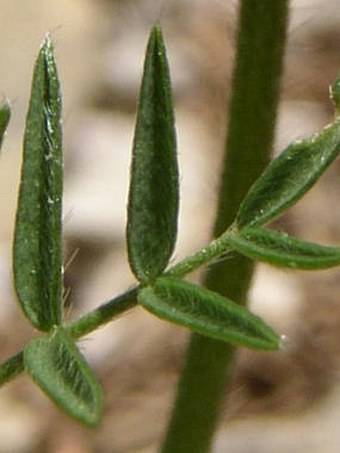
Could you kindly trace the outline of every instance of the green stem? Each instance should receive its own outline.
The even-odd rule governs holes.
[[[101,305],[92,311],[84,315],[72,322],[66,325],[66,329],[71,336],[76,339],[81,337],[95,330],[99,327],[107,323],[115,317],[132,308],[137,304],[137,295],[139,286],[136,286],[121,295],[114,298],[106,303]]]
[[[282,67],[288,15],[288,0],[242,0],[240,7],[236,62],[233,78],[225,161],[222,174],[218,208],[214,230],[214,237],[218,236],[229,227],[234,219],[241,202],[252,183],[258,178],[269,160],[275,131],[276,114],[279,97],[279,84]],[[233,348],[227,344],[193,334],[190,342],[174,408],[163,446],[162,453],[204,453],[210,450],[213,435],[217,425],[221,404],[233,361]],[[207,287],[244,304],[252,273],[251,261],[237,255],[235,259],[215,263],[208,271],[205,281]]]

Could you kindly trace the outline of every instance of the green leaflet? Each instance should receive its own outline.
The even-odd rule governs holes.
[[[279,266],[308,270],[314,270],[332,267],[340,264],[340,248],[327,247],[312,243],[302,241],[288,235],[271,230],[258,228],[245,228],[235,234],[231,234],[228,240],[229,244],[238,252],[252,259]]]
[[[62,282],[61,220],[62,176],[61,135],[61,103],[59,85],[51,40],[48,36],[43,43],[36,61],[34,72],[24,140],[24,151],[15,232],[13,255],[14,279],[17,296],[25,315],[36,328],[47,331],[54,325],[61,324]]]
[[[37,338],[30,341],[24,351],[24,361],[25,369],[40,388],[63,410],[69,415],[88,426],[95,426],[100,422],[102,394],[100,386],[92,371],[78,350],[74,342],[61,327],[53,329],[49,335]]]
[[[277,349],[279,345],[279,339],[275,332],[258,317],[234,302],[215,293],[184,281],[164,277],[156,280],[153,286],[146,287],[141,290],[138,296],[139,303],[151,312],[163,319],[185,326],[196,332],[210,337],[251,348],[267,350]]]
[[[8,102],[4,102],[2,106],[0,108],[0,149],[1,147],[6,130],[10,119],[11,111]]]
[[[273,161],[251,188],[241,205],[236,220],[238,227],[253,226],[264,224],[276,217],[298,201],[314,184],[332,162],[338,156],[340,149],[340,117],[338,116],[333,123],[325,127],[323,132],[313,135],[310,139],[297,141],[292,144],[280,155]]]
[[[133,149],[128,207],[127,236],[128,255],[131,268],[138,280],[146,282],[155,278],[165,269],[171,256],[175,243],[177,231],[178,199],[178,173],[176,153],[176,143],[172,105],[169,73],[164,44],[160,28],[154,27],[151,32],[146,53],[142,83],[140,93]]]

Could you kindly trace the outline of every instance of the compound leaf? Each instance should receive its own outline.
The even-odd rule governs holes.
[[[242,203],[236,219],[237,226],[241,228],[248,226],[257,226],[266,223],[279,215],[299,200],[316,182],[338,155],[340,151],[340,117],[336,116],[335,122],[325,127],[323,131],[306,140],[299,140],[293,143],[275,159],[253,185]],[[334,88],[333,98],[337,93]]]
[[[275,332],[258,317],[234,302],[211,291],[183,281],[171,278],[161,277],[155,281],[153,286],[143,288],[138,295],[138,300],[141,305],[159,317],[184,326],[200,334],[235,344],[257,349],[270,350],[279,348],[279,340]]]
[[[0,149],[2,144],[5,133],[9,122],[11,114],[10,104],[6,101],[0,107]]]
[[[53,325],[60,324],[61,318],[62,288],[61,224],[62,170],[61,141],[61,103],[58,79],[51,40],[48,36],[43,43],[36,61],[34,72],[24,140],[24,151],[15,232],[13,255],[14,279],[17,296],[25,315],[36,328],[47,332]]]
[[[340,248],[329,247],[299,240],[286,234],[267,229],[257,228],[245,228],[237,233],[230,235],[228,242],[236,251],[252,259],[283,267],[310,270],[322,269],[340,265]]]
[[[25,369],[36,383],[49,397],[53,401],[64,411],[69,415],[87,426],[95,426],[100,422],[102,394],[100,386],[97,380],[89,366],[80,353],[74,342],[67,334],[63,328],[57,327],[49,335],[31,340],[24,350],[24,361]]]
[[[174,121],[172,106],[169,72],[163,40],[160,28],[154,27],[151,32],[146,53],[137,117],[133,149],[128,207],[127,236],[128,255],[131,268],[137,278],[142,282],[146,282],[155,278],[165,269],[171,256],[175,243],[177,231],[178,199],[178,175]]]

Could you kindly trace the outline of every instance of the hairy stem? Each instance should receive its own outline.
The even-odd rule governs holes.
[[[137,305],[137,296],[141,286],[137,285],[131,289],[101,305],[64,326],[70,335],[75,339],[79,338],[94,331],[108,323],[114,318],[122,314]],[[169,269],[164,275],[175,277],[182,277],[191,272],[219,257],[227,252],[229,248],[228,244],[229,230],[220,237],[210,242],[210,244],[184,259]],[[17,354],[7,359],[0,364],[0,386],[14,378],[24,370],[22,351]]]
[[[106,303],[101,305],[92,311],[84,315],[67,325],[66,324],[66,329],[73,338],[77,339],[95,330],[99,327],[106,324],[115,317],[134,307],[137,303],[137,295],[139,286],[136,286],[121,295],[114,298]]]
[[[137,294],[141,287],[140,285],[136,285],[131,289],[109,301],[99,306],[92,311],[84,315],[72,322],[66,325],[66,328],[73,338],[78,338],[91,332],[104,325],[119,315],[132,308],[137,304]],[[218,238],[212,241],[206,246],[195,253],[187,257],[175,265],[165,272],[164,276],[178,277],[182,277],[204,265],[209,263],[213,260],[219,258],[229,250],[228,239],[232,230],[230,229]]]
[[[279,84],[282,67],[288,15],[288,0],[241,0],[240,7],[236,62],[233,79],[225,160],[222,173],[218,207],[213,236],[218,236],[230,226],[245,195],[251,185],[264,169],[270,157],[275,130],[276,114],[279,96]],[[220,409],[233,361],[234,348],[228,344],[193,334],[190,341],[173,412],[163,446],[162,453],[204,453],[210,450],[214,432],[217,426]],[[235,259],[218,262],[210,268],[205,279],[206,286],[244,305],[252,273],[252,262],[238,255]]]

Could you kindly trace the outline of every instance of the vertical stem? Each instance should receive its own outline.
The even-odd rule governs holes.
[[[276,114],[279,97],[279,84],[281,75],[288,18],[288,0],[241,0],[240,6],[236,61],[233,77],[225,158],[222,172],[218,206],[213,236],[219,236],[233,221],[241,201],[251,185],[264,169],[270,157],[275,130]],[[210,450],[213,435],[217,425],[221,404],[230,375],[234,353],[234,348],[227,344],[198,335],[193,333],[188,349],[186,359],[180,380],[177,397],[162,451],[164,453],[204,453]],[[232,260],[226,260],[211,267],[205,278],[205,285],[215,291],[225,295],[244,305],[252,274],[252,263],[239,255]]]

